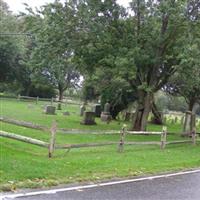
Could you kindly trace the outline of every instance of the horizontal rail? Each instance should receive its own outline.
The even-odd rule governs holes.
[[[181,140],[179,141],[174,141],[166,142],[167,146],[169,144],[175,144],[188,143],[192,143],[192,140]]]
[[[121,132],[117,130],[94,130],[96,131],[92,130],[85,130],[71,129],[72,130],[60,128],[59,127],[58,132],[60,132],[66,134],[118,134]]]
[[[103,143],[91,143],[75,144],[71,144],[59,145],[55,145],[55,149],[65,149],[76,148],[91,147],[107,146],[110,145],[118,144],[118,142],[107,142]]]
[[[40,125],[34,124],[30,122],[20,121],[16,120],[3,117],[0,117],[0,121],[7,123],[16,125],[26,127],[26,128],[30,128],[44,131],[48,131],[49,129],[48,127]]]
[[[161,132],[154,132],[140,131],[126,131],[127,134],[136,135],[160,135],[163,133]]]
[[[160,145],[161,143],[162,142],[157,142],[151,141],[153,142],[148,141],[150,142],[124,142],[125,145]]]
[[[118,134],[121,132],[118,130],[86,130],[70,129],[58,128],[57,131],[66,134]],[[41,130],[45,131],[49,131],[49,128],[46,126],[42,125],[34,124],[30,122],[15,120],[16,119],[11,119],[4,117],[0,117],[0,121],[7,123],[8,123],[12,124],[29,128]],[[145,132],[127,131],[128,134],[139,135],[159,135],[163,132]]]
[[[43,141],[35,139],[29,137],[23,136],[16,134],[3,131],[0,131],[0,136],[3,137],[4,137],[17,140],[23,142],[35,145],[42,147],[46,147],[46,149],[49,145],[49,144]]]
[[[23,96],[19,96],[20,99],[35,99],[36,101],[37,97],[33,97]]]

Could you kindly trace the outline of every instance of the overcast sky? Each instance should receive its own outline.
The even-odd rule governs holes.
[[[4,0],[9,6],[11,11],[15,12],[13,13],[18,13],[20,11],[24,11],[24,7],[23,3],[26,3],[32,7],[32,8],[39,7],[47,3],[50,3],[55,1],[53,0]],[[128,0],[117,0],[121,5],[128,6],[128,2],[131,2]],[[61,0],[63,1],[65,0]]]

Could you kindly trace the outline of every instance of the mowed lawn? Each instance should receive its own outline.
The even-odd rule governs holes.
[[[48,150],[40,147],[9,139],[0,137],[0,190],[15,190],[16,188],[29,187],[33,188],[38,187],[52,186],[62,183],[69,183],[83,181],[98,181],[103,179],[123,177],[131,177],[141,175],[198,167],[200,166],[200,145],[193,146],[192,144],[187,144],[171,145],[167,146],[165,150],[160,150],[160,146],[139,146],[126,146],[123,153],[117,153],[117,145],[102,147],[65,150],[56,150],[53,158],[47,158]],[[4,100],[0,99],[0,115],[4,117],[36,123],[50,127],[53,120],[56,120],[59,128],[93,130],[120,130],[124,122],[113,121],[109,124],[105,124],[96,118],[97,125],[91,126],[80,125],[81,118],[79,115],[79,105],[63,105],[63,110],[58,112],[55,116],[45,115],[43,112],[43,107],[48,102],[40,102],[36,105],[34,102],[25,102],[14,100]],[[107,135],[76,134],[76,135],[57,133],[56,139],[56,143],[61,144],[72,144],[81,143],[100,142],[119,141],[119,134]],[[4,123],[0,123],[1,130],[18,134],[42,140],[48,142],[50,137],[49,133]],[[179,133],[182,129],[180,124],[168,125],[168,130],[175,133],[168,136],[167,140],[178,140],[182,139]],[[128,135],[126,138],[127,141],[159,141],[161,136],[132,136]],[[163,126],[148,125],[148,130],[161,131]],[[65,111],[70,112],[70,116],[65,116],[61,113]]]

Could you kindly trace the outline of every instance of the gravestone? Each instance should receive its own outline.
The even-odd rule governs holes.
[[[87,111],[85,111],[83,117],[83,121],[82,119],[81,124],[86,125],[96,125],[95,118],[95,112]]]
[[[45,114],[54,115],[55,115],[56,107],[55,106],[47,105],[45,108]]]
[[[83,116],[85,111],[86,111],[86,109],[85,104],[84,104],[80,106],[80,116]]]
[[[191,136],[192,132],[195,127],[196,118],[195,114],[190,111],[187,111],[185,114],[185,118],[183,130],[183,134],[181,135],[186,136]]]
[[[111,107],[109,102],[107,102],[104,107],[104,110],[101,114],[101,120],[108,123],[112,120],[112,117],[110,113],[110,107]]]
[[[102,116],[101,115],[101,105],[99,104],[95,104],[93,107],[92,111],[95,112],[95,116],[98,117]]]

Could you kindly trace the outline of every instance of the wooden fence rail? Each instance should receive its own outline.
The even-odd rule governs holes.
[[[47,148],[49,145],[49,144],[43,141],[36,139],[34,139],[29,137],[23,136],[13,133],[9,133],[4,131],[0,131],[0,136],[8,138],[13,139],[27,143],[35,145],[42,147],[43,147]]]
[[[22,126],[29,127],[28,128],[50,131],[51,135],[49,143],[39,140],[28,137],[23,136],[12,133],[9,133],[4,131],[0,131],[0,136],[13,139],[24,142],[42,147],[48,148],[48,154],[49,158],[51,158],[55,149],[69,149],[76,148],[91,147],[95,147],[113,145],[118,145],[118,152],[123,152],[124,150],[124,145],[159,145],[161,149],[164,149],[166,145],[172,144],[191,143],[195,146],[197,139],[196,134],[196,130],[192,130],[192,138],[193,139],[189,140],[167,141],[167,131],[166,127],[163,127],[163,131],[161,132],[150,132],[138,131],[140,132],[132,131],[127,131],[127,130],[126,126],[123,126],[121,131],[114,131],[116,130],[108,131],[95,131],[82,131],[78,130],[78,132],[79,133],[99,133],[106,133],[111,134],[116,133],[120,133],[120,138],[119,142],[114,142],[112,141],[108,142],[96,143],[74,144],[66,144],[62,145],[60,144],[56,144],[56,132],[61,130],[57,128],[57,123],[53,122],[52,126],[49,130],[49,128],[37,125],[33,125],[32,123],[25,122],[21,122],[1,117],[0,120],[4,122]],[[125,139],[127,134],[134,135],[160,135],[160,141],[154,141],[138,142],[134,141],[134,142],[125,141]],[[67,130],[70,131],[77,131],[77,130]]]
[[[44,131],[48,131],[49,129],[48,127],[40,125],[34,124],[30,122],[21,121],[7,118],[3,117],[0,117],[0,121],[11,124],[20,126],[28,128],[40,130]]]

